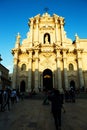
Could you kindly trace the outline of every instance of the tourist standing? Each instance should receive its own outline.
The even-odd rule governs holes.
[[[54,119],[55,123],[56,129],[57,130],[61,129],[61,112],[62,104],[60,92],[58,90],[54,89],[52,94],[49,95],[48,98],[51,102],[52,107],[51,105],[51,107]]]

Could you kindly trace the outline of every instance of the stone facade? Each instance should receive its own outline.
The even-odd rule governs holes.
[[[21,91],[25,91],[28,92],[32,90],[38,91],[38,87],[40,87],[42,91],[44,88],[48,89],[55,88],[59,89],[62,92],[64,89],[69,90],[72,85],[75,89],[79,89],[83,87],[87,88],[87,39],[80,39],[77,34],[76,34],[74,43],[71,39],[67,38],[66,33],[64,29],[64,25],[65,21],[64,18],[54,14],[51,17],[48,13],[44,13],[42,16],[38,14],[38,15],[29,19],[29,24],[28,22],[29,28],[29,32],[28,30],[27,37],[22,41],[22,45],[20,42],[20,34],[17,35],[16,39],[15,48],[12,49],[12,53],[14,57],[13,79],[13,88],[17,88]]]
[[[0,90],[3,89],[8,88],[6,87],[11,87],[11,80],[9,78],[9,70],[4,66],[0,63]]]

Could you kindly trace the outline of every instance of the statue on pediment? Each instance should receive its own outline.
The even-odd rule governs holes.
[[[47,32],[44,36],[44,44],[49,44],[50,42],[50,34],[48,33]]]
[[[45,43],[48,44],[49,44],[48,37],[48,35],[46,33],[45,39]]]

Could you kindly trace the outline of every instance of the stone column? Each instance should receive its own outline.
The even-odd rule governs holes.
[[[68,82],[67,69],[67,61],[66,54],[66,50],[63,50],[63,64],[64,70],[63,68],[64,72],[64,85],[66,86],[64,86],[67,91],[69,89]]]
[[[20,39],[21,37],[19,33],[18,34],[16,37],[15,49],[12,50],[12,53],[14,57],[14,64],[13,71],[12,84],[12,88],[17,88],[17,84],[18,86],[17,82],[17,78],[18,64],[18,55],[20,47]]]
[[[36,41],[38,45],[39,37],[39,27],[38,29],[39,25],[39,18],[37,18],[36,21]]]
[[[57,26],[58,22],[56,18],[55,19],[55,38],[57,43],[58,41],[58,24]]]
[[[37,46],[39,42],[39,15],[35,17],[34,22],[34,41],[33,41],[35,46]]]
[[[59,30],[59,25],[58,24],[59,20],[58,22],[58,17],[54,16],[55,20],[55,43],[60,46],[60,41]]]
[[[29,57],[28,70],[28,87],[27,91],[30,92],[31,92],[32,84],[32,50],[30,50],[29,53]]]
[[[53,88],[55,88],[55,74],[53,74]]]
[[[60,33],[61,37],[61,41],[63,47],[64,45],[64,26],[63,28],[64,23],[63,19],[60,20],[61,26],[61,35]]]
[[[41,91],[43,91],[43,76],[42,72],[38,71],[38,85],[40,86],[37,86],[41,88]]]
[[[57,50],[57,71],[58,83],[58,88],[60,92],[63,92],[62,83],[61,74],[60,61],[61,59],[60,54],[60,50]]]
[[[34,74],[35,78],[35,85],[34,89],[37,93],[38,89],[38,84],[39,86],[38,79],[38,75],[39,77],[38,73],[39,67],[38,61],[39,63],[38,56],[38,50],[35,50],[35,73],[34,71],[35,75]]]
[[[16,52],[14,58],[14,63],[13,72],[12,83],[12,87],[14,90],[17,86],[17,74],[18,64],[17,53],[19,52]]]
[[[43,74],[40,75],[41,81],[41,89],[43,92]]]
[[[81,51],[78,51],[77,54],[78,67],[78,71],[79,77],[80,88],[82,88],[84,86],[84,82],[82,69],[82,64]]]
[[[33,43],[33,35],[34,37],[33,29],[34,31],[33,26],[34,26],[33,23],[34,19],[32,18],[31,18],[29,23],[30,29],[30,38],[29,38],[31,43]]]

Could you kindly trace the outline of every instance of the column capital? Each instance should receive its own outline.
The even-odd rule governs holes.
[[[58,48],[56,49],[57,55],[60,55],[61,50],[59,49],[61,48]]]
[[[39,24],[39,18],[36,18],[36,24]]]
[[[60,25],[63,26],[64,24],[64,18],[60,17]]]
[[[28,24],[30,27],[31,28],[33,28],[34,20],[34,18],[30,18]]]
[[[64,59],[68,58],[66,56],[66,52],[64,50],[63,55],[63,59]]]
[[[38,55],[39,50],[37,49],[35,49],[35,55]]]
[[[39,50],[37,49],[35,49],[35,54],[33,58],[34,61],[39,60],[38,54]]]
[[[69,50],[67,48],[63,48],[62,51],[64,53],[65,53]]]
[[[31,53],[32,55],[33,50],[31,49],[25,51],[30,55]]]
[[[83,50],[81,49],[77,49],[77,59],[81,59],[82,57],[81,53],[82,53]]]

